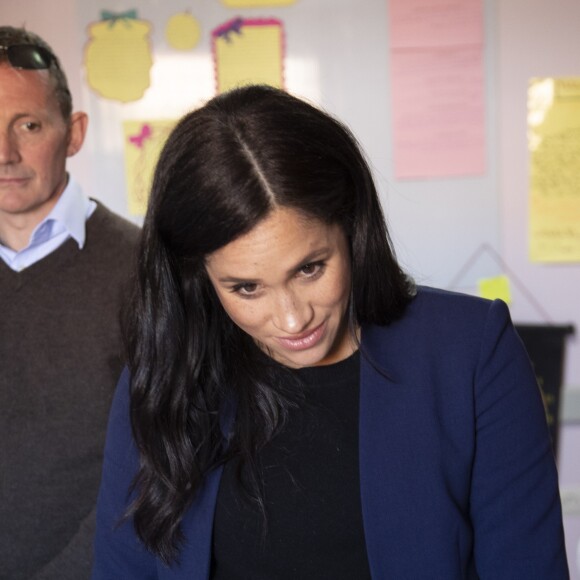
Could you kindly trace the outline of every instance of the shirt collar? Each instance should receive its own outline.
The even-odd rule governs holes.
[[[69,175],[67,185],[57,202],[49,214],[37,225],[32,234],[31,239],[31,245],[41,243],[50,238],[55,229],[67,231],[70,236],[76,241],[80,249],[84,247],[86,235],[86,230],[85,223],[91,207],[91,202],[88,197],[84,194],[78,183]]]

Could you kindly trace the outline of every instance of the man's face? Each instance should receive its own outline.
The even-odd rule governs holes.
[[[11,218],[17,219],[21,217],[28,223],[33,222],[35,226],[48,214],[58,199],[66,184],[65,162],[67,157],[76,153],[82,144],[86,125],[86,115],[76,112],[67,123],[63,117],[47,71],[15,69],[5,63],[0,63],[0,223]]]

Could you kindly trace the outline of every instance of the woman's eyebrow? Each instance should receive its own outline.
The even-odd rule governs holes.
[[[327,246],[314,250],[305,256],[287,271],[288,276],[292,275],[305,265],[311,262],[318,260],[331,254],[331,249]],[[216,279],[221,283],[230,284],[258,284],[262,281],[260,278],[242,277],[225,275]]]
[[[328,257],[331,253],[331,248],[325,246],[314,250],[302,258],[294,267],[289,270],[289,273],[296,271],[305,265],[315,261],[319,260],[324,257]]]
[[[226,276],[222,277],[218,277],[218,281],[224,283],[232,283],[237,284],[241,283],[248,284],[257,284],[261,281],[259,279],[247,278],[240,278],[232,276]]]

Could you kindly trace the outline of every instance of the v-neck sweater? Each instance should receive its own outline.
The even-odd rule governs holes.
[[[14,580],[31,577],[61,555],[75,542],[96,501],[108,413],[115,385],[122,368],[121,343],[118,316],[124,286],[131,271],[139,229],[99,204],[86,224],[86,242],[82,251],[71,238],[49,255],[20,272],[13,271],[0,259],[0,529],[0,577]],[[90,562],[69,563],[70,570],[61,570],[59,579],[88,577]],[[87,537],[82,539],[84,545],[91,540]]]

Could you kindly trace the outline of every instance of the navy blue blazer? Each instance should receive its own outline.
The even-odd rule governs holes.
[[[402,318],[386,327],[363,327],[361,352],[359,452],[361,497],[365,536],[371,572],[374,580],[424,579],[557,580],[568,578],[557,477],[541,397],[528,357],[514,329],[505,304],[421,287]],[[186,540],[178,565],[167,567],[145,550],[137,539],[130,521],[116,526],[127,505],[127,490],[139,463],[131,435],[129,419],[128,375],[125,371],[120,380],[111,413],[98,506],[93,580],[182,580],[208,580],[210,571],[212,526],[221,470],[213,471],[182,522]]]

